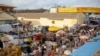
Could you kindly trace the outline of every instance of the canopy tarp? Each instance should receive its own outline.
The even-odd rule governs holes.
[[[57,31],[61,28],[55,26],[51,26],[47,29],[50,31]]]
[[[13,27],[12,29],[11,25],[7,24],[4,24],[0,25],[0,31],[3,32],[8,32],[13,31]]]
[[[76,50],[77,51],[72,52],[71,56],[93,56],[93,55],[100,47],[100,42],[88,42],[83,45],[83,46]]]

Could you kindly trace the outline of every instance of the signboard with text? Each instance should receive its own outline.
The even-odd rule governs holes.
[[[100,8],[88,7],[78,7],[74,8],[57,8],[57,12],[60,13],[73,12],[77,12],[82,13],[86,12],[87,14],[87,12],[96,13],[100,13]]]

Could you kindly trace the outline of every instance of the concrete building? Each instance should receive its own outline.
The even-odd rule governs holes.
[[[9,6],[4,4],[0,4],[0,24],[2,24],[9,23],[16,18],[13,13],[14,6],[13,8],[13,6]]]
[[[85,7],[80,7],[76,8],[51,8],[49,12],[44,12],[40,13],[42,12],[38,13],[40,12],[36,13],[32,12],[34,11],[30,12],[32,11],[28,12],[16,12],[15,14],[17,18],[18,16],[18,19],[25,22],[29,21],[33,21],[31,22],[35,25],[49,26],[53,26],[51,25],[59,27],[67,26],[70,27],[74,25],[75,24],[81,24],[85,22],[83,21],[88,21],[89,19],[90,14],[94,13],[98,13],[100,16],[99,12],[100,14],[100,8]],[[56,22],[53,24],[52,21]]]
[[[74,26],[72,25],[79,23],[77,24],[82,24],[84,20],[84,15],[81,13],[16,13],[15,15],[17,16],[19,20],[26,22],[29,21],[33,21],[31,22],[35,25],[49,26],[55,26],[60,27],[67,26],[69,27]],[[52,24],[52,22],[53,21],[56,23]]]

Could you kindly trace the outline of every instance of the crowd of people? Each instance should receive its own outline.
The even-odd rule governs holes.
[[[49,31],[43,32],[39,31],[35,32],[34,36],[32,36],[32,41],[30,41],[29,42],[32,42],[30,44],[28,43],[29,47],[30,45],[33,46],[31,51],[32,51],[33,54],[38,56],[42,55],[43,56],[51,56],[49,55],[53,56],[57,56],[56,55],[60,56],[65,55],[69,55],[72,51],[76,49],[82,45],[87,41],[93,37],[98,33],[99,29],[100,28],[92,28],[92,29],[87,25],[81,25],[83,26],[79,26],[74,29],[69,30],[67,29],[68,30],[61,29],[57,31]],[[28,40],[25,41],[27,42],[29,41]]]
[[[19,26],[19,33],[13,32],[9,32],[11,35],[11,33],[15,34],[16,33],[16,35],[19,34],[19,39],[23,39],[23,43],[21,43],[17,45],[12,42],[8,42],[10,41],[6,42],[9,43],[4,47],[3,48],[2,43],[0,45],[1,46],[0,51],[0,56],[26,56],[24,55],[29,56],[64,56],[72,54],[70,53],[72,52],[79,48],[80,47],[89,40],[91,39],[98,34],[100,34],[100,28],[98,27],[90,27],[89,25],[85,24],[76,26],[69,29],[68,27],[62,28],[56,31],[52,31],[46,30],[48,29],[35,30],[31,30],[30,22],[31,23],[30,21],[26,26],[23,26],[21,23]],[[44,30],[46,31],[44,32],[43,30]],[[1,40],[0,42],[1,42],[3,41]],[[9,33],[4,33],[7,34]],[[15,27],[14,25],[13,27]]]

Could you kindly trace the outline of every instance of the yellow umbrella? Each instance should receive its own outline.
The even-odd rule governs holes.
[[[59,28],[55,26],[51,26],[47,29],[50,31],[57,31],[61,28]]]

